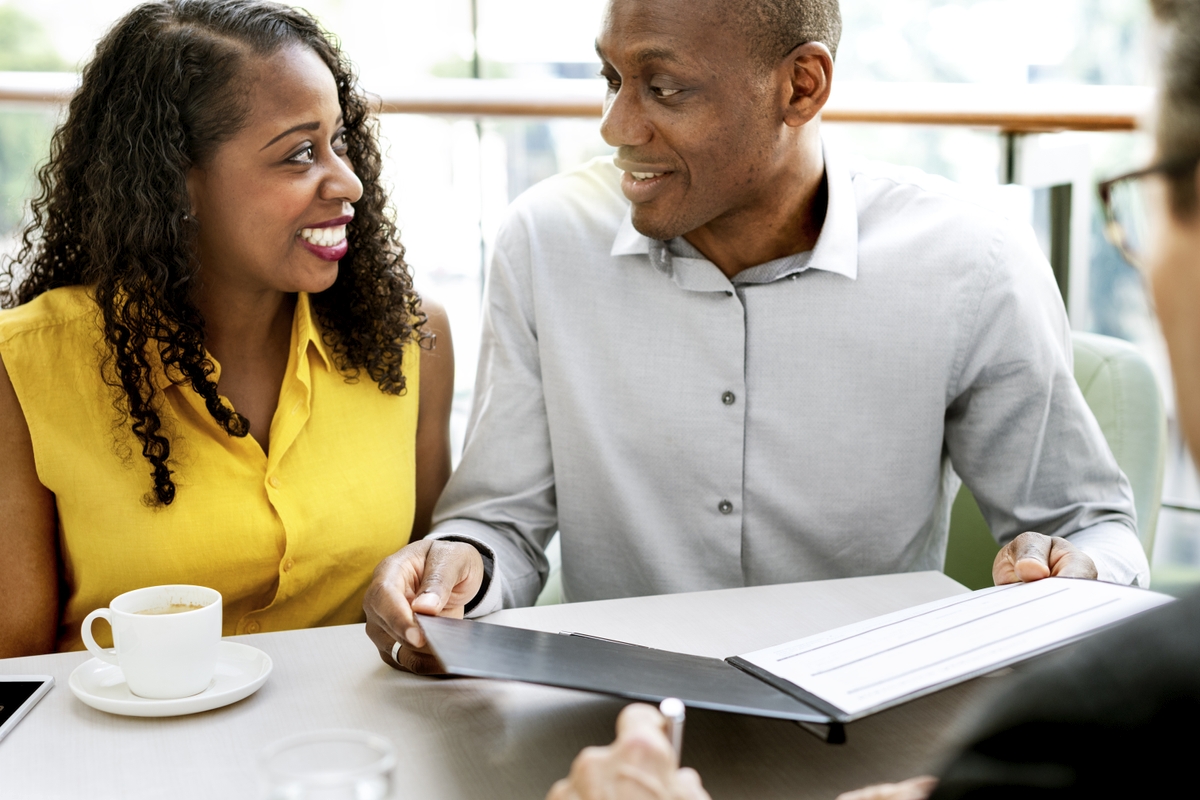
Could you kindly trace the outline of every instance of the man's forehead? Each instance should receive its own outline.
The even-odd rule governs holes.
[[[604,59],[621,58],[637,63],[660,62],[684,64],[698,60],[706,60],[718,50],[728,49],[728,40],[722,28],[729,27],[728,5],[714,0],[609,0],[596,44],[597,53]]]

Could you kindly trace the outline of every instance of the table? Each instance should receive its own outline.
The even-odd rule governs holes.
[[[0,661],[0,673],[49,673],[58,684],[0,745],[0,794],[7,800],[247,798],[259,797],[256,757],[266,744],[293,733],[328,728],[355,728],[386,735],[399,747],[397,798],[541,798],[583,746],[610,742],[621,700],[572,691],[499,681],[423,677],[397,672],[382,663],[359,625],[234,637],[271,655],[275,672],[258,694],[230,707],[187,717],[156,719],[126,718],[95,711],[75,699],[66,685],[71,671],[90,656],[79,652]],[[980,678],[848,725],[846,745],[827,745],[792,723],[691,710],[686,727],[684,763],[698,768],[715,798],[827,798],[869,782],[901,779],[932,769],[964,724],[962,710],[1007,680]],[[941,573],[925,572],[509,610],[488,617],[490,622],[549,631],[568,630],[701,655],[726,657],[967,590]]]

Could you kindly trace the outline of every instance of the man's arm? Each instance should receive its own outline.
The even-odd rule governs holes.
[[[1031,235],[1015,226],[1004,226],[998,233],[978,294],[968,311],[973,315],[958,357],[958,375],[951,388],[946,419],[946,444],[955,470],[970,487],[997,541],[1004,545],[992,572],[997,582],[1037,579],[1052,574],[1147,585],[1149,568],[1136,533],[1133,495],[1074,379],[1072,345],[1065,311],[1051,272]]]
[[[522,219],[515,210],[500,232],[487,286],[475,397],[461,464],[451,477],[434,512],[432,532],[386,559],[377,569],[364,601],[370,635],[386,662],[420,672],[436,670],[416,615],[479,616],[506,606],[532,605],[549,571],[542,548],[557,528],[553,465],[542,385],[530,274],[530,250]],[[400,651],[393,650],[394,642],[403,642]]]
[[[543,549],[558,527],[554,470],[539,348],[528,224],[519,204],[500,231],[485,293],[479,360],[472,412],[465,439],[463,457],[437,505],[431,538],[473,543],[491,564],[490,584],[472,612],[476,616],[506,607],[532,605],[544,584],[549,570]]]

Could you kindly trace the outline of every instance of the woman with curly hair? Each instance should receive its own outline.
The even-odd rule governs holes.
[[[161,0],[136,7],[103,37],[51,146],[20,253],[6,268],[0,326],[0,519],[1,657],[81,648],[80,621],[129,588],[168,583],[207,584],[223,593],[225,635],[362,621],[362,596],[377,562],[427,531],[432,509],[450,472],[448,424],[454,362],[445,314],[417,298],[380,181],[381,157],[367,105],[338,46],[307,13],[263,0]]]

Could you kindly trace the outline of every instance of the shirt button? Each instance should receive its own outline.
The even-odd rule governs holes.
[[[727,515],[733,512],[733,505],[730,501],[726,500],[722,500],[718,506],[718,510],[723,514]]]
[[[261,624],[257,621],[252,621],[246,625],[246,631],[251,634],[258,633],[261,629]]]
[[[280,488],[281,484],[281,480],[276,476],[273,476],[269,478],[268,482],[271,487],[276,489]]]
[[[290,572],[294,566],[294,559],[288,558],[282,567],[285,572]]]
[[[736,396],[733,392],[725,391],[722,396],[722,402],[728,406],[733,405],[736,401]]]

